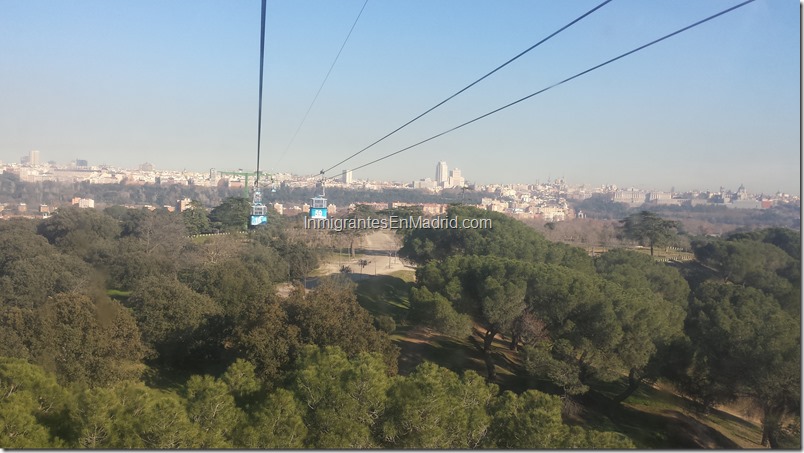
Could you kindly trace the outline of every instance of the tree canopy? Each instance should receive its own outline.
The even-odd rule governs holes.
[[[593,272],[592,261],[582,249],[558,243],[551,243],[535,230],[522,223],[503,214],[479,209],[467,206],[453,205],[448,208],[446,216],[450,218],[465,219],[491,219],[492,228],[478,229],[424,228],[406,230],[400,255],[418,263],[424,263],[434,260],[442,260],[455,254],[493,256],[536,262],[560,264],[580,270]]]
[[[345,275],[307,279],[323,258],[354,237],[306,233],[278,218],[266,228],[244,232],[249,200],[229,198],[207,215],[200,202],[184,213],[116,206],[100,211],[65,207],[45,221],[17,219],[0,222],[0,446],[17,448],[628,448],[634,444],[619,433],[597,431],[566,423],[584,423],[605,407],[618,431],[635,432],[621,418],[637,415],[636,399],[660,390],[638,386],[657,381],[674,386],[696,410],[749,399],[761,413],[763,444],[786,446],[788,424],[800,420],[800,233],[780,228],[693,239],[696,262],[662,263],[645,254],[619,249],[592,258],[585,250],[551,242],[529,226],[502,215],[456,205],[449,208],[449,217],[492,219],[490,229],[404,229],[402,255],[418,264],[415,277]],[[644,211],[622,221],[643,244],[665,244],[678,225]],[[485,362],[485,377],[464,369]],[[189,237],[204,230],[222,232],[213,236]],[[369,215],[359,207],[352,216]]]
[[[681,334],[683,326],[686,284],[676,272],[653,269],[640,261],[634,265],[639,278],[632,286],[623,287],[615,281],[606,280],[607,273],[597,276],[556,265],[529,263],[492,257],[453,256],[441,262],[430,262],[417,270],[417,288],[412,293],[413,313],[422,312],[428,316],[418,315],[422,322],[445,333],[454,326],[463,325],[459,313],[472,318],[486,329],[483,350],[488,353],[495,335],[502,334],[514,339],[516,343],[525,339],[526,365],[533,373],[550,377],[571,394],[582,393],[588,389],[587,382],[593,376],[605,380],[617,379],[620,367],[642,372],[662,344]],[[613,257],[605,259],[600,265],[603,270],[618,260]],[[652,291],[653,286],[663,291],[672,299],[667,299]],[[490,377],[493,373],[493,363],[487,363]]]
[[[695,346],[692,366],[684,383],[689,393],[699,398],[705,405],[732,400],[739,396],[748,396],[754,399],[763,411],[763,441],[768,441],[774,448],[778,447],[778,436],[782,417],[787,413],[798,410],[800,402],[801,370],[800,321],[784,312],[776,301],[756,289],[725,283],[707,282],[698,290],[690,312],[688,332]]]
[[[630,215],[621,221],[623,234],[627,237],[649,246],[651,257],[654,253],[654,246],[669,243],[673,238],[676,230],[680,227],[680,223],[675,221],[665,220],[656,214],[649,211],[642,211],[638,213]]]

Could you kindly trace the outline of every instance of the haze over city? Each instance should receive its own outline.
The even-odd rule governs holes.
[[[574,184],[613,184],[683,190],[746,186],[755,193],[800,193],[800,54],[799,4],[791,2],[760,0],[471,125],[355,173],[353,177],[407,181],[432,176],[434,162],[441,159],[459,167],[476,183],[530,182],[563,176]],[[65,163],[78,159],[133,168],[146,161],[170,169],[255,169],[260,9],[259,1],[74,1],[6,0],[0,22],[0,85],[4,86],[0,119],[0,161],[15,162],[35,148],[45,159]],[[368,1],[315,104],[311,103],[364,1],[268,1],[266,32],[262,170],[312,175],[353,154],[555,31],[600,2],[470,1]],[[341,167],[352,168],[412,144],[548,86],[737,3],[725,1],[644,2],[616,0],[415,123]]]

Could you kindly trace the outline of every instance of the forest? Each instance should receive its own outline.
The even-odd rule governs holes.
[[[416,269],[415,278],[398,286],[406,303],[381,315],[365,306],[365,286],[383,279],[358,279],[346,272],[317,278],[314,286],[307,278],[334,250],[335,233],[301,231],[298,222],[271,213],[268,227],[246,231],[247,200],[227,197],[208,213],[201,202],[182,213],[115,206],[101,210],[66,207],[46,220],[10,219],[0,225],[0,448],[590,448],[679,447],[665,438],[645,440],[617,424],[584,424],[571,414],[590,408],[616,413],[643,390],[661,382],[691,403],[689,410],[704,414],[735,401],[747,402],[759,415],[761,430],[754,442],[775,448],[800,448],[801,237],[798,231],[776,227],[736,233],[724,238],[686,237],[696,257],[691,263],[662,263],[645,254],[619,247],[593,258],[581,248],[548,240],[534,228],[503,215],[460,205],[450,206],[449,217],[492,218],[494,228],[483,230],[400,230],[400,256]],[[479,371],[429,359],[410,364],[401,337],[413,328],[470,344],[483,360]],[[619,235],[652,248],[673,242],[680,225],[641,211],[622,219]],[[514,361],[519,386],[502,377],[508,361]],[[390,293],[380,292],[374,303],[389,305]],[[213,229],[229,234],[192,236]],[[341,234],[339,238],[353,244],[358,237]],[[349,215],[368,215],[359,208]]]

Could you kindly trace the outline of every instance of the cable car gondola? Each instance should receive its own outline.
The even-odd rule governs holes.
[[[253,229],[259,226],[267,224],[267,206],[262,204],[262,199],[260,190],[256,188],[253,195],[250,219],[249,228]]]
[[[325,190],[323,181],[316,184],[317,195],[312,198],[309,213],[310,219],[322,220],[327,218],[328,215],[327,210],[327,200],[325,197]]]
[[[262,117],[263,85],[264,61],[265,25],[266,7],[266,0],[262,0],[261,5],[261,22],[259,66],[259,86],[258,109],[257,132],[257,152],[255,181],[251,207],[251,213],[249,219],[249,229],[253,229],[267,224],[267,208],[262,202],[262,197],[260,189],[260,161],[261,139]]]

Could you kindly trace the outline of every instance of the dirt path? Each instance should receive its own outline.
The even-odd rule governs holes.
[[[398,271],[415,271],[415,267],[405,264],[396,256],[401,244],[400,238],[391,230],[375,230],[362,237],[356,247],[356,255],[352,258],[348,257],[348,253],[334,254],[328,257],[307,279],[307,288],[310,289],[316,286],[319,278],[339,274],[342,265],[350,266],[351,270],[351,280],[356,281],[378,275],[388,275]],[[278,284],[276,290],[281,297],[287,297],[292,287],[291,283]],[[365,259],[369,264],[361,269],[359,261]]]
[[[314,273],[315,276],[325,276],[339,273],[342,265],[348,265],[352,270],[354,276],[387,275],[402,270],[415,270],[416,267],[405,265],[396,255],[402,243],[399,238],[392,230],[375,230],[362,237],[356,248],[356,257],[350,258],[345,254],[336,254],[323,263]],[[362,269],[358,264],[360,260],[366,260],[369,264]]]

